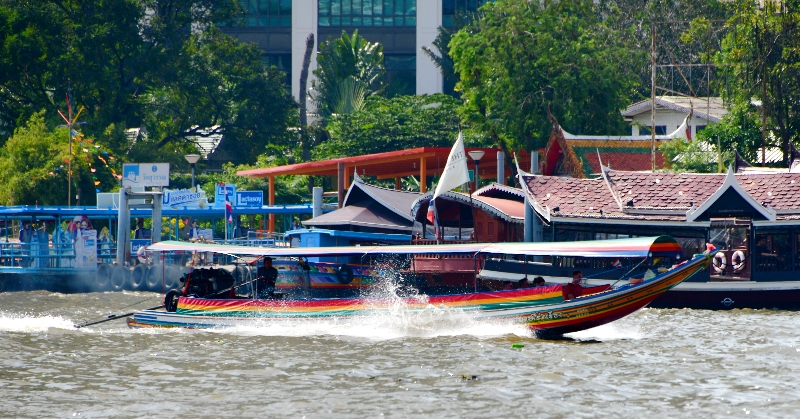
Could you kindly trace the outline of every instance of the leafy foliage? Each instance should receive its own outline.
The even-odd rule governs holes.
[[[69,149],[67,128],[49,129],[45,122],[44,112],[33,114],[25,125],[16,129],[14,135],[0,148],[0,181],[4,186],[0,191],[0,205],[54,205],[67,202],[68,185]],[[72,167],[73,193],[81,192],[81,205],[93,205],[96,199],[95,188],[112,189],[117,183],[112,171],[115,165],[113,157],[107,154],[100,156],[95,147],[89,145],[89,140],[84,139],[86,149],[73,139],[73,156]]]
[[[385,72],[383,61],[383,48],[381,44],[368,42],[354,30],[352,37],[343,31],[341,37],[336,39],[329,39],[321,45],[319,54],[317,58],[318,67],[314,72],[316,79],[313,83],[313,92],[312,97],[317,107],[317,113],[325,118],[333,114],[345,114],[362,108],[366,97],[380,92],[382,88],[380,81]]]
[[[143,159],[193,151],[192,135],[215,130],[225,135],[224,145],[240,151],[234,155],[251,164],[268,143],[287,141],[286,127],[293,121],[287,117],[295,107],[274,70],[266,70],[259,61],[260,54],[256,46],[240,44],[216,30],[216,25],[233,21],[241,10],[237,0],[46,0],[35,2],[0,0],[0,82],[0,114],[4,119],[0,129],[12,119],[12,126],[40,109],[48,109],[49,124],[61,123],[55,111],[66,108],[62,101],[70,88],[74,93],[74,108],[85,107],[83,130],[124,156],[131,150],[133,156]],[[126,128],[146,127],[151,140],[139,144],[132,150],[122,134]]]
[[[739,0],[732,3],[734,14],[726,24],[729,30],[716,61],[724,65],[731,80],[725,84],[727,100],[744,104],[754,99],[761,100],[766,119],[767,139],[771,134],[780,139],[780,145],[784,151],[784,156],[788,156],[790,142],[798,140],[800,127],[800,1],[766,1],[763,8],[750,1]]]
[[[459,119],[456,111],[459,103],[457,99],[445,94],[419,96],[398,96],[391,99],[375,96],[368,98],[363,109],[349,114],[333,116],[329,122],[328,129],[332,138],[315,149],[314,158],[323,159],[361,155],[419,147],[451,147],[458,133]]]
[[[458,86],[464,101],[459,113],[473,128],[488,135],[502,148],[515,147],[535,148],[543,146],[551,130],[551,124],[547,117],[548,104],[561,125],[571,132],[589,134],[606,134],[623,131],[624,124],[619,112],[628,102],[628,95],[637,79],[628,69],[636,67],[644,57],[640,54],[633,53],[618,42],[619,35],[613,29],[601,24],[599,11],[591,2],[576,0],[531,2],[510,0],[498,0],[481,7],[482,17],[457,33],[450,44],[451,54],[460,79]]]

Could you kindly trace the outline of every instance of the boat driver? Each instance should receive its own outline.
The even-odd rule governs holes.
[[[564,288],[565,300],[571,300],[582,295],[582,287],[580,283],[582,279],[582,275],[581,271],[577,270],[572,273],[572,282],[565,285]]]
[[[272,258],[266,256],[263,260],[263,266],[258,268],[256,282],[256,291],[259,298],[262,298],[270,295],[274,293],[278,272],[276,268],[272,264]]]

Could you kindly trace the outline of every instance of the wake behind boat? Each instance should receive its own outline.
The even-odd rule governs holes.
[[[311,266],[305,261],[298,262],[300,273],[280,275],[275,285],[276,292],[258,297],[254,279],[245,277],[234,278],[223,269],[196,269],[183,278],[184,286],[180,293],[168,294],[165,302],[166,310],[144,310],[136,313],[127,323],[132,327],[171,327],[204,328],[262,324],[266,322],[328,318],[348,318],[386,314],[399,309],[410,312],[426,310],[458,310],[481,320],[504,319],[525,323],[537,336],[555,336],[599,326],[624,317],[643,307],[660,295],[708,266],[714,252],[707,252],[688,261],[681,261],[681,246],[670,236],[563,243],[471,243],[451,245],[295,248],[263,248],[180,242],[163,242],[152,245],[147,250],[159,252],[177,251],[208,252],[237,256],[281,258],[313,257],[334,260],[340,287],[332,294],[329,288],[324,295],[311,288]],[[619,260],[639,261],[627,276],[644,275],[629,282],[625,274],[617,284],[583,288],[581,297],[568,299],[567,285],[551,280],[543,286],[525,287],[528,278],[537,275],[537,271],[563,262],[563,258],[579,258],[597,263],[620,264]],[[404,296],[393,298],[373,297],[367,284],[391,280],[405,290]],[[505,273],[492,270],[502,262],[521,265],[526,275],[516,286],[510,281],[502,281]],[[378,267],[387,258],[401,261],[389,264],[393,278],[381,277]],[[440,260],[437,268],[419,261]],[[464,280],[466,268],[471,266],[471,281]],[[500,283],[517,289],[494,290]],[[323,264],[316,264],[318,271],[325,271]]]

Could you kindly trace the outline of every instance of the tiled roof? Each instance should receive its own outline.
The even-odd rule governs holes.
[[[551,218],[563,217],[663,220],[686,220],[686,212],[693,206],[698,207],[707,201],[725,182],[726,174],[656,173],[606,170],[607,183],[604,178],[584,179],[531,175],[524,175],[523,179],[534,200],[542,208],[549,207]],[[778,212],[778,219],[800,219],[795,212],[800,210],[800,173],[762,173],[758,174],[737,174],[736,179],[742,189],[756,201],[770,207]]]
[[[758,202],[763,202],[776,210],[796,210],[800,209],[800,173],[751,174],[737,174],[737,179],[742,188]]]
[[[693,202],[696,207],[705,201],[724,183],[725,174],[683,174],[611,171],[606,172],[613,193],[624,206],[633,199],[633,208],[643,207],[650,208],[682,208],[688,210]]]

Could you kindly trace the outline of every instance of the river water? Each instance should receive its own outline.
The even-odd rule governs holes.
[[[444,417],[580,417],[716,418],[721,417],[800,418],[800,336],[796,312],[756,310],[722,312],[644,309],[620,321],[553,341],[535,339],[519,324],[478,323],[462,313],[427,313],[411,316],[402,314],[351,321],[330,321],[258,326],[215,331],[169,330],[129,330],[122,319],[76,330],[76,324],[159,304],[159,294],[134,292],[67,294],[38,292],[0,293],[0,416],[23,418],[147,418],[160,417],[210,418],[289,417]]]

